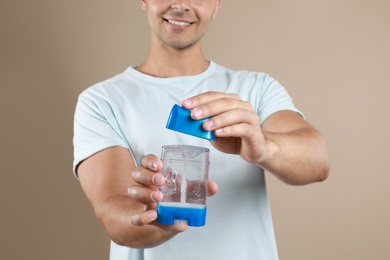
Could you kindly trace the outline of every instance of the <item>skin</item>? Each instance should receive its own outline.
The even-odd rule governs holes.
[[[178,0],[174,1],[168,0],[146,0],[141,2],[141,8],[146,11],[151,30],[151,47],[146,61],[137,68],[141,72],[160,78],[181,76],[194,75],[201,73],[207,69],[209,65],[209,61],[204,57],[201,46],[201,37],[205,34],[211,23],[216,18],[220,5],[220,0]],[[184,26],[180,26],[169,23],[168,20],[174,20],[180,22],[189,22],[190,24]]]
[[[293,185],[302,185],[325,180],[329,172],[326,144],[321,134],[299,115],[291,111],[282,111],[274,113],[261,123],[250,103],[243,101],[235,94],[212,92],[206,92],[182,101],[182,107],[192,110],[191,115],[193,119],[212,118],[204,123],[203,128],[214,132],[217,138],[212,144],[214,148],[226,153],[239,154],[243,160],[268,170],[284,182]],[[155,221],[157,217],[156,204],[163,199],[159,187],[165,182],[161,172],[163,164],[156,155],[147,155],[143,158],[141,167],[136,167],[128,150],[118,147],[112,147],[95,154],[81,163],[77,170],[82,188],[93,206],[97,217],[105,228],[111,239],[118,244],[138,248],[154,247],[165,242],[188,228],[186,225],[174,225],[170,226],[160,225]],[[144,63],[137,67],[140,72],[157,77],[173,77],[199,74],[208,68],[209,62],[202,53],[201,39],[216,16],[220,6],[220,0],[141,0],[140,5],[147,15],[151,29],[151,44],[149,54]],[[213,196],[219,191],[216,182],[208,181],[208,196]],[[171,24],[169,20],[177,21]]]

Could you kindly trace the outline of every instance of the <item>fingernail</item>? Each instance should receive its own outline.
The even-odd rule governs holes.
[[[156,174],[153,176],[153,180],[154,184],[159,185],[163,184],[164,176],[160,174]]]
[[[154,201],[156,202],[160,201],[160,193],[158,192],[152,192],[151,196]]]
[[[197,108],[192,111],[192,112],[195,118],[199,118],[203,115],[203,111],[201,109]]]
[[[155,162],[153,162],[152,165],[151,165],[153,170],[156,170],[157,168],[157,163]]]
[[[157,217],[157,212],[155,211],[150,211],[148,214],[149,218],[152,219],[156,219]]]
[[[216,132],[214,133],[221,134],[225,131],[222,129],[218,129],[214,131]]]
[[[193,102],[192,101],[191,99],[187,99],[183,101],[182,104],[184,107],[191,106]]]
[[[206,120],[208,121],[204,122],[204,126],[206,129],[204,130],[208,130],[213,128],[212,127],[214,126],[214,121],[212,120]]]

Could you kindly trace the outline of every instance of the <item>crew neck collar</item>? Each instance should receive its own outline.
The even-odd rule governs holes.
[[[155,83],[164,84],[184,83],[189,82],[187,83],[194,82],[198,82],[206,78],[212,74],[215,71],[216,65],[213,61],[210,61],[209,67],[203,72],[199,74],[195,75],[187,76],[182,76],[166,78],[162,78],[156,77],[146,74],[143,73],[137,70],[136,71],[136,66],[132,66],[128,68],[125,72],[125,74],[129,74],[143,80]]]

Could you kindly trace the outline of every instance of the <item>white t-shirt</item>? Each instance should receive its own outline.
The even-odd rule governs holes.
[[[148,249],[136,249],[117,245],[111,242],[110,260],[199,259],[217,260],[256,259],[278,259],[270,210],[266,189],[264,171],[255,165],[247,163],[238,156],[225,154],[216,150],[206,140],[176,132],[165,128],[169,113],[174,104],[180,104],[186,98],[208,91],[215,91],[238,94],[242,99],[251,102],[262,123],[272,113],[283,110],[291,110],[300,113],[294,106],[286,90],[275,80],[266,74],[246,71],[233,71],[211,62],[209,68],[200,75],[169,78],[157,78],[143,74],[131,67],[119,75],[90,87],[79,96],[75,114],[74,129],[74,172],[81,161],[108,147],[119,146],[129,149],[136,164],[140,165],[141,158],[147,154],[161,155],[161,146],[169,144],[186,144],[206,147],[210,149],[210,161],[209,178],[217,182],[219,186],[219,193],[207,200],[207,218],[205,227],[192,227],[162,245]]]

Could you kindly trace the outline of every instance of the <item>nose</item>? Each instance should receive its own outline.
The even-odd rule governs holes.
[[[179,12],[188,11],[190,10],[191,6],[191,0],[173,0],[171,6],[171,8]]]

